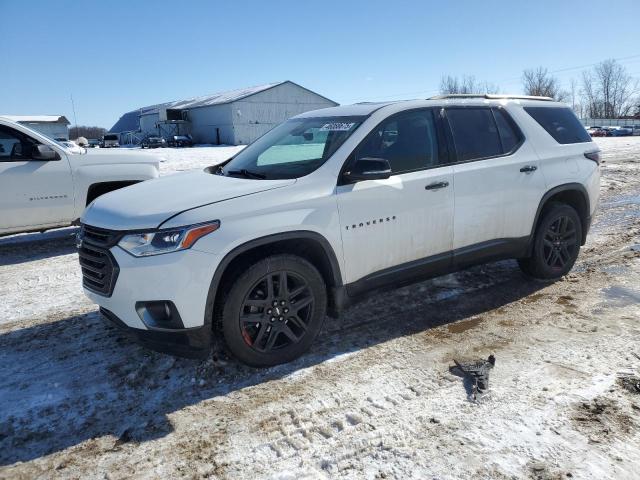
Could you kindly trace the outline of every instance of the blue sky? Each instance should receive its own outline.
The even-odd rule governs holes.
[[[405,1],[401,0],[247,1],[140,1],[0,0],[0,114],[65,114],[73,122],[70,95],[74,97],[78,124],[111,127],[122,113],[141,106],[281,80],[291,80],[339,102],[425,97],[437,93],[441,75],[473,74],[478,79],[498,84],[504,92],[521,92],[521,70],[544,65],[565,82],[580,75],[581,68],[608,58],[620,58],[630,73],[640,78],[640,0],[555,0],[517,1],[511,0]]]

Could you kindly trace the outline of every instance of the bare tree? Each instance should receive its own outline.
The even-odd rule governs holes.
[[[581,91],[578,79],[572,77],[569,82],[569,92],[571,104],[573,110],[579,118],[584,118],[584,106],[581,100]]]
[[[632,112],[636,104],[636,100],[634,97],[638,90],[638,81],[633,79],[627,72],[625,67],[614,60],[614,59],[604,61],[597,65],[590,71],[583,72],[582,89],[590,118],[616,118],[628,115]]]
[[[567,92],[561,89],[560,84],[557,78],[549,74],[548,69],[539,66],[537,69],[532,69],[524,70],[522,78],[524,91],[526,95],[550,97],[557,101],[566,101],[570,95]]]
[[[577,81],[575,78],[571,78],[570,81],[570,92],[572,109],[575,111],[576,109],[576,105],[577,85]]]
[[[449,75],[441,77],[440,88],[440,92],[443,94],[471,94],[494,93],[498,93],[500,89],[497,85],[486,82],[477,82],[474,76],[463,76],[460,78]]]

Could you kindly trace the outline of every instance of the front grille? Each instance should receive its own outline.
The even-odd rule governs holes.
[[[78,237],[78,246],[79,260],[82,271],[84,287],[98,294],[109,297],[113,292],[119,271],[118,264],[109,249],[117,244],[122,234],[120,232],[101,229],[87,225],[82,225]]]

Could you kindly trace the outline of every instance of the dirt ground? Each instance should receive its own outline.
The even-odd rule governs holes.
[[[0,240],[0,479],[55,478],[131,478],[310,479],[323,478],[626,479],[638,478],[640,459],[640,137],[596,139],[604,153],[601,206],[588,241],[573,272],[558,283],[541,283],[524,279],[513,260],[491,264],[379,295],[349,310],[341,321],[328,321],[310,353],[290,364],[264,370],[249,369],[219,354],[204,362],[179,359],[145,350],[121,336],[98,316],[95,306],[82,296],[72,229]],[[496,355],[489,395],[475,403],[467,398],[468,384],[450,372],[453,358],[478,358]]]

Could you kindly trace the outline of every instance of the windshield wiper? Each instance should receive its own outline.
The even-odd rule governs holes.
[[[243,176],[247,178],[262,179],[266,179],[266,176],[262,174],[255,172],[250,171],[246,169],[241,169],[237,170],[230,170],[226,173],[229,175],[239,175]]]

